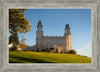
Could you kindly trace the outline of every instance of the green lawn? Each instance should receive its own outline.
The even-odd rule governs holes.
[[[63,54],[59,53],[54,53],[42,52],[38,52],[24,51],[10,51],[9,54],[9,63],[91,63],[91,58],[86,57],[78,55],[69,54],[61,53]]]

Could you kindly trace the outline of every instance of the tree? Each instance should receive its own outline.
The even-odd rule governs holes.
[[[72,54],[76,54],[76,51],[75,50],[71,50],[67,53]]]
[[[9,44],[12,43],[14,43],[19,44],[18,35],[17,31],[16,33],[11,35],[9,38]]]
[[[18,34],[18,31],[19,33],[25,33],[31,30],[31,25],[30,25],[30,22],[28,21],[28,19],[25,19],[24,11],[27,11],[27,9],[9,9],[9,31],[11,35],[11,37],[9,38],[9,42],[14,41],[15,43],[20,43],[18,42],[18,35],[15,35]],[[12,39],[11,38],[12,38]],[[10,39],[11,39],[11,40]]]
[[[10,49],[13,51],[17,50],[17,47],[19,43],[18,37],[18,33],[16,31],[16,33],[11,35],[9,38],[9,44],[12,43],[13,44],[13,48]]]
[[[12,35],[9,37],[9,44],[14,42],[14,39]]]
[[[20,45],[22,49],[26,49],[27,46],[25,42],[26,38],[25,39],[22,35],[22,39]]]
[[[58,49],[56,49],[55,53],[58,53]]]

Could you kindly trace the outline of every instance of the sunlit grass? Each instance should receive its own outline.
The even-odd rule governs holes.
[[[86,57],[79,55],[68,54],[62,53],[63,54],[59,53],[54,53],[42,52],[38,52],[24,51],[10,51],[9,54],[9,62],[12,63],[91,63],[91,58]]]

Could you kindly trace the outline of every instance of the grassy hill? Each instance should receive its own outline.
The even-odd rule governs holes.
[[[38,52],[24,51],[10,51],[9,54],[9,63],[91,63],[91,58],[86,57],[78,55],[69,54],[61,53],[63,54],[59,53],[54,53],[42,52]]]

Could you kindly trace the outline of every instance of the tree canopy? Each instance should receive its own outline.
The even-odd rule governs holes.
[[[25,19],[24,11],[27,11],[27,9],[9,9],[9,32],[12,34],[14,34],[16,31],[21,33],[25,33],[31,30],[31,26],[29,20],[27,19]]]
[[[11,35],[9,38],[9,41],[10,43],[14,42],[18,44],[19,44],[18,36],[18,32],[21,33],[25,33],[31,30],[31,26],[29,20],[25,18],[24,12],[28,10],[26,9],[9,9],[9,31]]]

